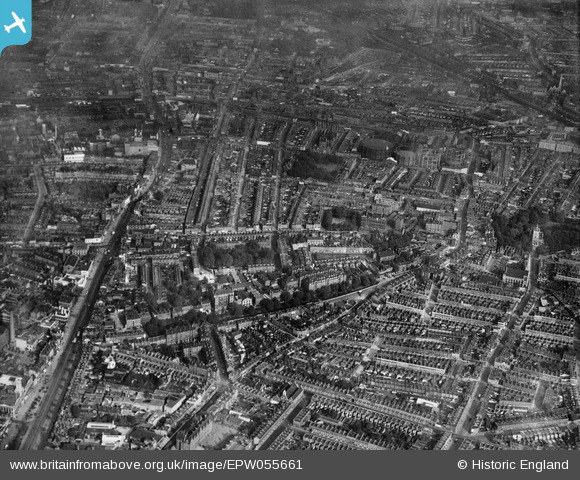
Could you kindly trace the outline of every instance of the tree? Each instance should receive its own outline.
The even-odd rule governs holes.
[[[256,240],[250,240],[246,242],[245,247],[248,252],[252,254],[259,252],[261,248],[259,244]]]
[[[81,413],[81,407],[80,405],[75,403],[71,407],[71,414],[73,418],[79,418],[79,417]]]
[[[292,297],[288,303],[287,301],[287,305],[291,308],[294,308],[300,305],[300,302],[294,297]]]
[[[214,253],[212,249],[207,247],[203,247],[199,249],[199,260],[202,265],[208,268],[213,269],[215,268],[215,257]]]
[[[180,295],[178,294],[174,296],[173,302],[168,302],[175,308],[180,308],[184,305],[185,301],[183,297]],[[169,301],[169,297],[168,295],[168,299]]]
[[[330,181],[334,180],[340,171],[343,160],[339,157],[332,155],[318,153],[307,150],[298,152],[291,158],[292,164],[288,172],[289,176],[305,178],[310,178],[326,181]]]
[[[322,228],[327,229],[327,230],[331,227],[332,223],[333,216],[332,214],[332,210],[328,209],[326,210],[325,210],[322,217],[321,224]]]
[[[147,323],[143,326],[144,331],[146,332],[149,337],[155,337],[160,335],[163,333],[163,329],[156,319],[153,319]]]
[[[233,265],[234,264],[234,260],[231,254],[230,254],[226,251],[218,250],[215,255],[215,263],[217,268],[224,267],[229,267]]]
[[[235,302],[233,303],[228,304],[227,309],[230,314],[234,316],[242,316],[244,312],[243,306]]]
[[[260,306],[265,310],[268,312],[270,312],[274,311],[274,304],[272,300],[268,298],[265,298],[260,301]]]
[[[371,281],[368,274],[367,275],[366,273],[361,275],[361,284],[365,287],[369,286],[371,283]]]
[[[292,297],[292,296],[288,291],[284,290],[281,294],[281,301],[284,303],[288,302]]]
[[[305,293],[299,290],[298,290],[294,292],[293,297],[297,302],[299,304],[303,303],[307,295],[308,297],[308,292]]]
[[[324,300],[329,299],[332,293],[332,292],[330,287],[328,286],[323,286],[317,291],[320,298]]]

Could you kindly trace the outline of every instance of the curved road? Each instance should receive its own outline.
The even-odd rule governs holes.
[[[57,353],[45,375],[50,378],[48,389],[43,398],[35,418],[26,433],[19,448],[21,450],[41,449],[55,420],[78,359],[75,355],[75,348],[77,335],[89,319],[89,314],[96,300],[102,280],[113,257],[118,254],[124,231],[135,206],[157,181],[167,155],[163,147],[165,143],[161,142],[157,162],[153,170],[153,174],[132,201],[127,201],[118,214],[108,227],[103,236],[103,242],[99,247],[98,252],[91,265],[85,286],[71,313],[64,332],[62,342],[62,347]]]
[[[33,213],[30,218],[23,237],[23,243],[26,245],[31,237],[33,230],[37,222],[40,215],[43,204],[47,195],[47,189],[44,180],[41,168],[38,164],[33,166],[37,186],[39,193],[35,205]]]

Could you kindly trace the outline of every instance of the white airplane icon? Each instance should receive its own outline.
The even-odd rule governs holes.
[[[27,33],[23,25],[25,21],[22,17],[22,19],[17,16],[15,12],[12,12],[12,16],[14,17],[15,21],[12,25],[8,26],[4,25],[6,32],[10,33],[11,29],[18,26],[22,31],[23,33]]]

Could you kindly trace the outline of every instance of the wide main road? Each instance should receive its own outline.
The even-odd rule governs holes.
[[[85,323],[89,309],[96,298],[96,294],[105,269],[105,255],[101,250],[94,259],[86,286],[76,303],[63,334],[62,347],[57,353],[51,364],[50,371],[45,373],[50,379],[47,391],[43,398],[37,414],[25,435],[20,446],[20,450],[40,449],[44,443],[46,434],[50,431],[54,412],[58,411],[68,383],[67,378],[74,369],[73,354],[74,341],[81,325]]]
[[[44,374],[49,378],[48,389],[42,400],[39,410],[21,442],[20,450],[28,450],[42,448],[48,434],[51,430],[72,376],[76,367],[79,349],[75,348],[77,335],[88,321],[90,312],[96,300],[102,280],[113,257],[118,253],[125,228],[130,219],[135,206],[140,200],[158,180],[158,175],[164,171],[164,161],[171,152],[171,147],[166,144],[169,142],[161,141],[157,161],[150,179],[140,188],[138,193],[132,201],[127,201],[104,233],[103,243],[98,247],[98,251],[91,265],[83,291],[77,300],[68,320],[61,342],[62,346],[58,351]],[[40,378],[37,383],[42,383]]]
[[[49,378],[48,389],[42,400],[38,411],[23,439],[20,446],[20,450],[32,450],[42,448],[58,412],[70,380],[75,369],[78,358],[78,352],[76,339],[79,332],[89,319],[89,314],[98,295],[99,288],[112,256],[110,250],[105,247],[101,247],[92,263],[85,287],[74,306],[63,334],[62,345],[44,374]],[[130,217],[132,209],[128,207],[120,213],[121,220],[117,223],[121,227],[126,224]],[[121,236],[119,230],[114,236],[114,240],[119,244]]]
[[[41,210],[46,198],[47,194],[47,189],[44,180],[42,172],[42,168],[37,164],[33,166],[35,177],[36,183],[38,190],[38,195],[33,212],[31,216],[23,237],[23,242],[26,244],[30,238],[40,215]]]

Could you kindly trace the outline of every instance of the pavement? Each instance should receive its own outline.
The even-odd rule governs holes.
[[[42,397],[38,410],[21,443],[20,449],[25,450],[39,448],[44,432],[50,429],[56,400],[68,384],[67,376],[70,372],[71,363],[74,359],[72,355],[76,337],[81,325],[85,322],[91,298],[93,300],[95,289],[99,287],[95,282],[112,256],[111,250],[112,242],[119,239],[121,225],[133,203],[139,201],[149,190],[157,179],[158,169],[164,157],[160,150],[157,163],[150,178],[140,190],[138,195],[134,200],[125,202],[114,219],[108,226],[103,236],[103,242],[99,245],[97,254],[90,266],[84,289],[74,305],[60,342],[60,346],[52,359],[39,376],[29,393],[30,397],[17,412],[17,418],[25,420],[33,399],[37,396]]]
[[[469,435],[471,431],[471,427],[480,406],[480,399],[485,393],[488,383],[489,377],[492,371],[495,360],[501,352],[511,333],[519,317],[518,312],[523,309],[533,291],[537,278],[531,278],[526,292],[522,297],[509,316],[505,326],[501,328],[495,345],[490,351],[486,359],[486,362],[480,373],[480,375],[464,409],[454,433],[458,435]],[[529,277],[537,276],[537,270]]]
[[[38,164],[33,166],[37,186],[38,190],[38,195],[33,212],[30,218],[23,237],[23,242],[27,243],[31,236],[40,215],[41,209],[44,203],[45,199],[47,195],[47,190],[42,173],[41,167]]]

